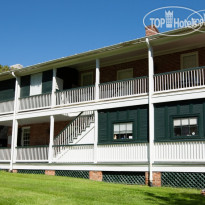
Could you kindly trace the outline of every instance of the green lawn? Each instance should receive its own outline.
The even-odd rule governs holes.
[[[1,171],[0,174],[0,204],[4,205],[31,204],[39,204],[37,205],[46,204],[50,205],[57,204],[61,205],[64,204],[104,204],[144,204],[171,204],[175,205],[194,204],[205,204],[205,197],[200,195],[200,190],[191,189],[169,188],[164,187],[162,188],[133,185],[112,184],[101,182],[96,182],[84,179],[80,179],[64,177],[40,175],[24,174],[14,174]]]

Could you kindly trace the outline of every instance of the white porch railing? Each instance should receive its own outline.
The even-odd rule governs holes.
[[[141,162],[148,161],[148,144],[146,143],[137,143],[135,144],[122,144],[102,145],[98,145],[97,154],[97,161],[100,162]]]
[[[11,101],[0,102],[0,112],[1,114],[13,112],[14,110],[14,100],[9,100]]]
[[[72,146],[54,146],[53,149],[53,153],[54,159],[53,157],[53,162],[60,163],[89,163],[93,162],[94,158],[93,159],[94,149],[94,145],[76,145]],[[64,150],[59,154],[59,147],[61,147],[60,150]]]
[[[94,122],[94,112],[92,111],[84,111],[86,112],[81,112],[66,128],[62,130],[62,131],[59,135],[55,137],[54,141],[54,145],[67,145],[73,142],[74,139],[77,139],[78,135],[82,133],[82,131],[86,129],[87,126],[90,126],[91,123]]]
[[[56,92],[56,105],[62,105],[78,103],[83,102],[93,101],[95,98],[95,86],[90,86],[86,87],[83,87],[75,88],[60,92]]]
[[[199,68],[193,69],[188,69],[179,71],[175,71],[167,73],[158,74],[154,76],[154,91],[157,92],[171,90],[177,89],[181,89],[193,87],[204,86],[205,84],[205,68],[203,67]]]
[[[142,78],[138,78],[127,80],[125,80],[113,82],[104,83],[99,85],[100,93],[100,99],[101,99],[115,98],[125,96],[137,95],[147,93],[148,89],[148,84],[147,86],[148,80],[147,82],[147,77],[140,77]]]
[[[27,161],[32,162],[30,161],[37,162],[35,161],[42,162],[48,161],[48,146],[36,146],[34,147],[18,147],[16,148],[17,154],[16,161],[19,162],[23,162]]]
[[[19,101],[20,101],[19,104],[19,110],[26,110],[42,108],[46,108],[51,106],[51,94],[49,93],[50,94],[46,94],[31,96],[24,98],[20,98]]]
[[[191,141],[189,142],[165,142],[155,143],[155,158],[154,156],[155,161],[180,161],[204,161],[205,159],[205,142],[203,141]]]
[[[10,161],[11,159],[11,149],[9,148],[0,148],[0,161],[5,161],[3,162],[7,161]]]

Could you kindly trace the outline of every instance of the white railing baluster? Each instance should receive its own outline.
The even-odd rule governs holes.
[[[65,145],[67,145],[72,144],[75,139],[85,130],[87,126],[91,126],[89,125],[94,122],[94,112],[92,111],[84,111],[86,112],[82,112],[79,116],[78,114],[77,118],[72,121],[59,135],[55,137],[54,142],[54,148],[55,146],[59,147],[55,149],[55,156],[59,154],[65,147]]]
[[[33,96],[22,98],[20,98],[20,108],[18,109],[22,110],[26,110],[42,108],[46,108],[51,106],[51,94],[43,94],[41,95]]]
[[[48,146],[37,146],[35,147],[21,147],[17,148],[17,155],[16,159],[17,163],[19,161],[48,161]]]
[[[169,90],[179,89],[192,88],[190,87],[204,86],[205,84],[204,68],[198,68],[200,69],[186,70],[178,71],[170,73],[158,74],[154,76],[154,91],[157,92],[161,92]]]

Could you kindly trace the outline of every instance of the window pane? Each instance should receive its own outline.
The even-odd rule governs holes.
[[[197,125],[197,118],[190,118],[190,123],[188,124],[193,125]]]
[[[189,122],[188,118],[185,118],[181,120],[181,125],[184,126],[185,125],[189,125]]]
[[[128,133],[127,136],[128,139],[133,139],[133,133]]]
[[[191,55],[187,55],[183,57],[183,69],[190,68],[198,67],[197,66],[197,55],[195,54],[189,54]]]
[[[181,120],[179,119],[175,119],[174,122],[174,126],[180,126],[181,124]]]
[[[119,124],[115,124],[114,127],[114,134],[119,134]]]
[[[198,135],[198,129],[197,125],[191,125],[190,128],[190,135],[194,136],[197,135]]]
[[[119,123],[112,125],[114,126],[113,130],[114,128],[113,138],[114,140],[118,140],[122,139],[120,140],[129,139],[133,139],[133,123]]]
[[[190,136],[189,127],[190,126],[182,126],[181,130],[183,130],[181,132],[182,136]]]
[[[127,123],[127,133],[132,133],[133,127],[132,129],[133,124],[131,123]]]
[[[126,132],[126,123],[122,123],[121,125],[120,123],[120,134],[125,134]]]
[[[177,136],[181,136],[181,127],[175,127],[174,130],[174,135]]]

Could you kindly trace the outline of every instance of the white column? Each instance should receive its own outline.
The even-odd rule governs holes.
[[[13,163],[15,163],[16,159],[16,148],[17,144],[18,130],[18,121],[16,119],[16,114],[18,111],[19,104],[20,90],[20,78],[15,76],[15,75],[13,72],[12,75],[16,78],[15,89],[14,106],[13,122],[12,125],[12,131],[11,148],[11,156],[10,167],[10,171],[12,171],[13,167]]]
[[[154,105],[152,99],[152,98],[154,91],[154,79],[153,81],[154,67],[153,50],[151,44],[150,46],[149,40],[147,37],[146,40],[148,47],[148,60],[149,84],[149,182],[150,186],[152,186],[153,176],[153,168],[152,168],[154,160],[154,123]]]
[[[100,60],[98,59],[96,59],[96,73],[95,88],[95,93],[96,91],[95,95],[96,97],[95,98],[97,102],[99,99],[99,91],[100,77]]]
[[[94,158],[93,156],[94,160],[94,163],[97,163],[97,151],[98,137],[98,111],[96,110],[94,111],[95,119],[95,128],[94,143]]]
[[[56,104],[56,97],[55,93],[56,89],[56,77],[57,69],[53,69],[53,73],[52,84],[52,89],[51,104],[52,109]]]
[[[50,139],[49,146],[48,159],[49,163],[52,163],[53,155],[53,147],[54,133],[54,116],[52,116],[54,115],[50,116]]]

